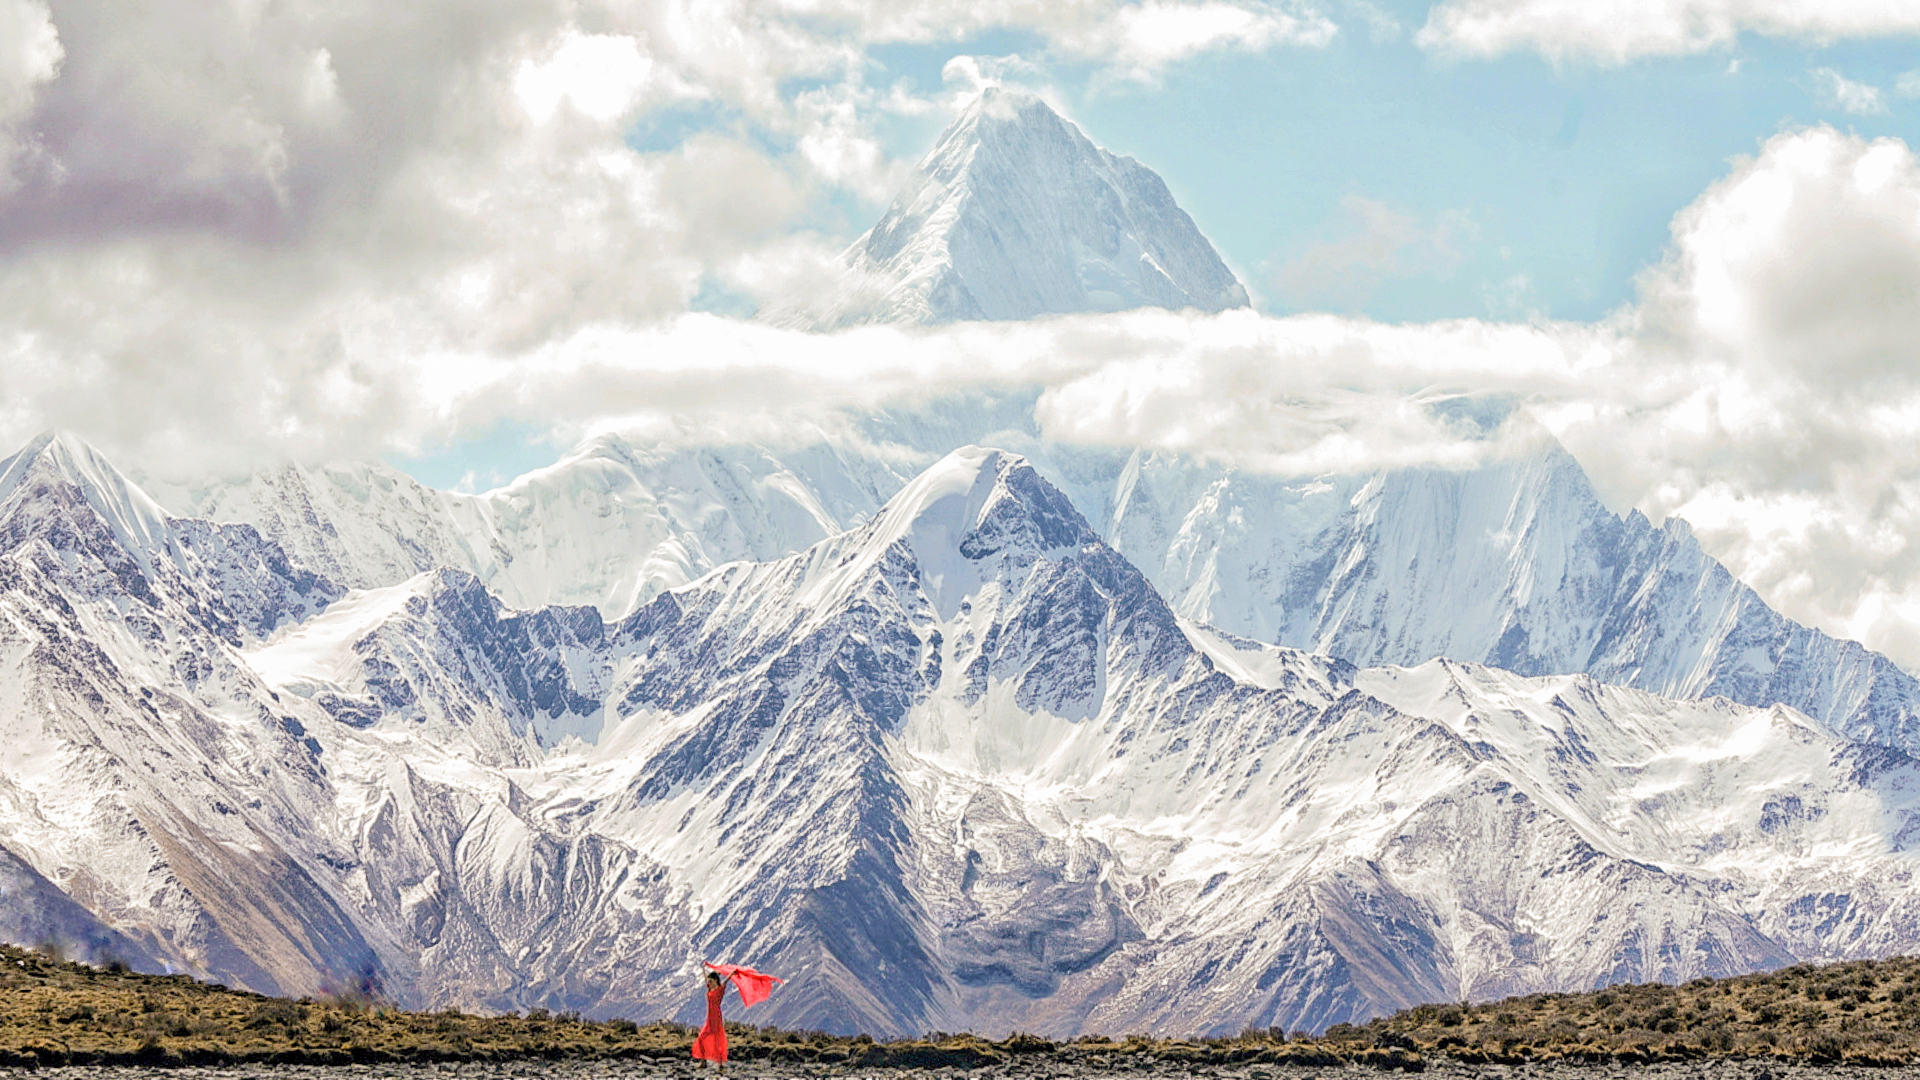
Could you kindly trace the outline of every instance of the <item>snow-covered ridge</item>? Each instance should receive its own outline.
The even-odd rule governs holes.
[[[1351,476],[1280,477],[1246,473],[1175,455],[1050,445],[1034,429],[1030,398],[993,403],[943,402],[920,411],[866,417],[858,437],[776,449],[748,444],[638,447],[606,435],[502,490],[475,497],[433,494],[388,469],[390,485],[338,481],[354,469],[306,470],[311,492],[285,500],[286,485],[254,478],[241,494],[210,497],[207,507],[259,507],[247,518],[291,553],[314,549],[323,574],[350,586],[390,585],[439,565],[469,571],[512,608],[591,603],[610,621],[726,562],[772,560],[867,520],[912,477],[957,445],[990,438],[1025,453],[1110,545],[1136,564],[1181,616],[1248,638],[1331,654],[1363,665],[1414,664],[1438,657],[1485,662],[1531,675],[1583,672],[1671,697],[1725,696],[1750,705],[1788,704],[1860,740],[1920,750],[1920,683],[1882,655],[1790,622],[1708,556],[1679,521],[1656,527],[1639,514],[1615,515],[1603,505],[1575,460],[1549,441],[1530,457],[1496,460],[1471,470],[1406,469]],[[437,498],[444,512],[414,513]]]
[[[350,649],[383,624],[403,614],[410,603],[419,604],[431,591],[439,575],[434,572],[423,572],[394,587],[349,592],[320,613],[278,635],[247,653],[247,663],[269,686],[309,697],[339,683],[356,662]]]
[[[14,455],[0,462],[0,514],[48,485],[62,485],[82,494],[128,554],[139,560],[168,547],[168,515],[145,491],[130,481],[91,446],[69,433],[49,432],[36,437]]]
[[[951,124],[881,220],[846,251],[850,281],[822,310],[782,317],[826,329],[867,322],[940,322],[975,319],[1022,319],[1047,314],[1117,310],[1146,306],[1216,311],[1249,305],[1248,294],[1156,174],[1133,159],[1105,152],[1036,96],[990,87]]]
[[[665,589],[684,584],[726,561],[771,559],[814,543],[870,516],[907,478],[894,462],[825,445],[780,454],[752,445],[674,447],[634,445],[611,436],[588,441],[547,468],[533,471],[498,489],[477,495],[435,491],[380,463],[339,463],[318,467],[290,464],[225,481],[162,488],[169,510],[182,517],[249,523],[282,545],[294,560],[345,586],[366,589],[392,585],[429,570],[453,567],[471,573],[511,607],[524,610],[555,604],[591,604],[610,619],[624,616]]]
[[[971,446],[938,461],[864,522],[780,559],[727,563],[609,623],[590,607],[510,611],[465,571],[441,570],[346,596],[267,633],[227,640],[195,610],[209,602],[191,576],[125,570],[92,499],[49,488],[27,515],[42,525],[0,551],[0,747],[0,846],[156,961],[286,993],[369,983],[407,1003],[693,1016],[699,958],[740,955],[790,976],[767,1021],[847,1030],[1232,1031],[1248,1026],[1315,1027],[1422,1001],[1738,971],[1793,961],[1909,951],[1920,927],[1914,880],[1920,771],[1902,752],[1848,742],[1790,709],[1668,699],[1574,675],[1532,678],[1454,661],[1369,669],[1224,633],[1181,617],[1026,458]]]

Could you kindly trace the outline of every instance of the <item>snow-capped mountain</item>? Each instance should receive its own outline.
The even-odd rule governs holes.
[[[471,573],[512,608],[591,604],[610,620],[623,617],[666,588],[679,586],[728,561],[769,559],[800,550],[869,516],[913,474],[900,460],[822,442],[776,452],[754,445],[638,446],[611,435],[586,442],[547,467],[480,496],[428,489],[385,464],[344,462],[319,468],[290,464],[230,480],[157,487],[168,510],[182,517],[247,523],[277,542],[301,565],[351,588],[395,585],[429,569],[456,568]],[[906,460],[931,461],[936,455],[910,454]]]
[[[1410,468],[1347,476],[1281,477],[1238,471],[1179,455],[1065,446],[1044,441],[1032,422],[1031,399],[1015,398],[866,416],[857,438],[826,439],[778,449],[747,444],[640,447],[605,435],[505,488],[476,497],[431,492],[379,465],[263,473],[236,490],[215,485],[175,511],[216,516],[236,512],[290,552],[317,552],[312,564],[329,578],[362,587],[391,585],[438,565],[468,570],[512,608],[592,604],[610,621],[728,561],[776,559],[867,520],[912,477],[955,443],[982,438],[1017,449],[1073,501],[1103,539],[1137,565],[1180,615],[1251,639],[1334,655],[1363,666],[1448,658],[1486,663],[1528,675],[1583,673],[1679,699],[1721,695],[1751,706],[1788,705],[1855,739],[1920,751],[1920,682],[1882,655],[1783,618],[1705,552],[1680,520],[1657,527],[1640,514],[1609,511],[1571,455],[1544,438],[1533,453],[1464,470]],[[276,475],[306,477],[298,488]]]
[[[266,693],[238,652],[242,644],[304,618],[341,594],[337,586],[289,564],[281,550],[249,527],[172,519],[88,447],[66,437],[45,437],[0,464],[0,842],[33,873],[11,872],[55,941],[77,941],[85,953],[206,970],[264,991],[302,993],[355,986],[374,965],[373,951],[304,861],[332,857],[316,790],[327,783],[318,743]],[[54,886],[112,931],[89,927],[45,892]]]
[[[1037,428],[1031,394],[875,413],[781,444],[637,445],[609,435],[481,496],[433,491],[382,465],[283,466],[234,481],[144,490],[78,439],[43,436],[0,467],[0,937],[287,994],[369,989],[405,1004],[698,1018],[701,959],[751,961],[789,980],[753,1020],[847,1031],[1235,1032],[1247,1027],[1318,1028],[1415,1004],[1912,952],[1920,924],[1920,684],[1885,658],[1785,620],[1705,554],[1681,524],[1613,514],[1557,445],[1465,470],[1401,469],[1354,476],[1264,477],[1177,455],[1050,444]],[[949,129],[883,219],[847,252],[851,283],[805,325],[1019,318],[1150,305],[1216,311],[1248,304],[1245,291],[1152,171],[1100,149],[1036,98],[989,90]]]
[[[1339,656],[1360,665],[1415,664],[1442,657],[1482,662],[1527,675],[1579,673],[1677,698],[1723,697],[1754,706],[1784,704],[1827,723],[1849,738],[1920,751],[1920,683],[1886,657],[1795,623],[1779,614],[1704,551],[1682,520],[1655,526],[1636,511],[1621,516],[1604,507],[1576,460],[1553,443],[1527,456],[1461,471],[1421,467],[1342,477],[1280,478],[1228,472],[1175,458],[1135,454],[1113,485],[1106,537],[1144,570],[1183,616],[1253,638]]]
[[[477,552],[454,516],[461,497],[428,488],[386,465],[369,462],[338,462],[318,467],[291,463],[258,470],[248,476],[188,485],[147,482],[148,488],[165,511],[181,518],[250,524],[304,567],[350,589],[394,584],[428,569],[443,566],[474,568],[484,565],[494,553],[483,544]]]
[[[1315,1027],[1420,1001],[1742,971],[1792,960],[1907,952],[1919,931],[1913,878],[1920,771],[1902,752],[1841,740],[1789,709],[1669,700],[1576,675],[1534,679],[1458,662],[1375,669],[1234,637],[1187,620],[1025,459],[972,447],[940,459],[858,526],[779,559],[727,564],[608,623],[591,606],[513,612],[458,569],[346,594],[316,578],[216,570],[175,536],[230,530],[223,566],[278,565],[257,532],[172,519],[59,439],[9,462],[0,529],[0,842],[35,874],[161,962],[285,992],[371,983],[407,1004],[569,1008],[604,1015],[694,1015],[700,958],[754,961],[791,979],[754,1019],[846,1030],[1236,1031],[1247,1025]]]
[[[1156,174],[1135,160],[1103,150],[1036,96],[990,87],[950,125],[881,220],[846,251],[849,280],[819,311],[785,315],[782,319],[827,329],[862,323],[1021,319],[1048,314],[1117,310],[1147,306],[1214,311],[1249,305],[1248,294]]]

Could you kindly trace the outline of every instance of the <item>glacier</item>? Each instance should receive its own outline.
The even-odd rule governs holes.
[[[1424,1001],[1733,973],[1796,961],[1902,953],[1914,941],[1920,768],[1901,750],[1849,740],[1791,707],[1672,699],[1579,674],[1528,676],[1455,660],[1369,666],[1246,638],[1183,616],[1028,458],[973,446],[938,458],[861,522],[781,557],[727,562],[610,620],[585,603],[515,611],[465,568],[442,567],[351,590],[298,567],[258,529],[169,516],[81,443],[51,438],[5,462],[0,539],[0,845],[149,962],[276,993],[366,988],[408,1005],[696,1017],[700,959],[744,959],[790,977],[756,1020],[845,1031],[1234,1032],[1251,1025],[1312,1029]]]

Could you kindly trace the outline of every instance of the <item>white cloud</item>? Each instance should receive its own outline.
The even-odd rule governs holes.
[[[1404,29],[1399,20],[1382,8],[1368,0],[1349,0],[1348,7],[1359,15],[1369,26],[1371,39],[1377,43],[1385,42],[1397,39]]]
[[[1911,70],[1901,74],[1898,78],[1895,89],[1900,96],[1908,98],[1920,97],[1920,70]]]
[[[551,119],[563,103],[590,119],[604,123],[619,119],[637,107],[652,81],[653,63],[632,36],[616,34],[583,34],[570,28],[561,34],[549,56],[523,59],[513,79],[513,89],[522,106],[535,121],[543,123]]]
[[[6,437],[56,423],[179,452],[182,465],[243,453],[366,453],[416,440],[433,420],[412,383],[415,355],[516,353],[597,322],[657,318],[683,310],[701,284],[784,237],[824,180],[805,159],[729,133],[699,136],[668,152],[641,155],[624,143],[624,117],[663,100],[727,92],[726,76],[702,89],[686,78],[733,62],[714,28],[649,3],[627,22],[619,11],[593,10],[594,34],[545,4],[421,0],[402,21],[339,5],[204,5],[182,1],[137,6],[79,3],[62,6],[57,38],[34,51],[37,88],[11,116],[33,139],[33,153],[14,159],[18,183],[0,198],[0,315],[14,360],[0,376]],[[775,81],[798,71],[834,70],[840,55],[761,46],[780,55],[752,75]],[[810,117],[777,99],[765,123],[804,135]],[[732,101],[742,111],[759,107],[751,90]],[[666,40],[668,51],[649,55],[642,45]]]
[[[957,94],[969,98],[989,87],[1007,85],[1031,87],[1044,81],[1042,73],[1037,65],[1017,55],[1007,56],[955,55],[942,68],[942,82],[955,89]]]
[[[1217,49],[1261,51],[1278,45],[1325,46],[1338,31],[1335,22],[1304,0],[932,0],[905,4],[884,0],[793,0],[792,7],[819,17],[840,19],[855,26],[855,37],[865,41],[959,41],[993,29],[1025,30],[1044,40],[1049,53],[1108,67],[1111,74],[1137,79],[1154,79],[1166,65]]]
[[[1467,320],[1420,326],[1393,326],[1323,315],[1276,319],[1245,310],[1210,316],[1148,310],[1020,323],[986,323],[937,328],[879,326],[823,336],[697,314],[645,328],[597,327],[508,362],[449,355],[426,368],[421,386],[443,409],[479,426],[501,418],[536,424],[683,426],[712,431],[767,415],[823,418],[838,410],[919,401],[964,391],[1044,387],[1038,417],[1051,437],[1085,443],[1140,445],[1227,458],[1247,467],[1306,474],[1411,464],[1467,465],[1503,448],[1498,442],[1463,438],[1429,403],[1465,390],[1560,397],[1619,350],[1610,332],[1579,326],[1514,326]]]
[[[19,140],[18,127],[29,117],[40,87],[54,78],[65,53],[46,4],[35,0],[0,0],[0,195],[12,188],[14,160],[25,148]]]
[[[1815,81],[1817,93],[1823,104],[1856,115],[1886,115],[1889,111],[1883,91],[1871,85],[1847,79],[1834,69],[1823,67],[1809,73]]]
[[[1048,436],[1069,441],[1149,447],[1223,459],[1240,467],[1291,476],[1310,476],[1414,465],[1469,467],[1535,438],[1526,422],[1503,429],[1499,438],[1468,437],[1432,404],[1461,392],[1537,394],[1558,389],[1608,350],[1608,340],[1584,328],[1499,325],[1470,319],[1415,326],[1391,326],[1325,315],[1274,319],[1242,311],[1183,326],[1158,316],[1141,317],[1138,352],[1057,382],[1040,399],[1038,416]]]
[[[1861,140],[1825,126],[1776,136],[1675,218],[1673,251],[1642,282],[1648,331],[1677,342],[1689,355],[1824,388],[1834,400],[1873,400],[1889,388],[1920,389],[1920,305],[1911,301],[1920,294],[1920,168],[1910,147],[1896,139]]]
[[[28,112],[36,89],[55,76],[64,53],[47,4],[33,0],[4,0],[0,5],[0,123],[14,123]]]
[[[1424,48],[1465,56],[1489,57],[1516,51],[1535,51],[1553,59],[1622,64],[1639,57],[1684,55],[1725,47],[1745,33],[1823,42],[1837,39],[1920,33],[1920,6],[1901,0],[1541,0],[1443,0],[1433,7],[1416,40]]]
[[[1482,292],[1488,313],[1496,318],[1517,319],[1536,322],[1540,317],[1540,308],[1534,292],[1534,284],[1529,274],[1522,272],[1511,275],[1499,282],[1483,285]]]
[[[1137,5],[1119,7],[1109,20],[1091,25],[1084,31],[1063,36],[1062,42],[1069,50],[1110,61],[1116,73],[1137,80],[1151,80],[1169,64],[1212,50],[1263,51],[1281,43],[1320,48],[1332,40],[1338,29],[1332,21],[1315,10],[1245,6],[1219,2],[1179,3],[1150,0]]]
[[[1920,666],[1920,624],[1901,624],[1895,613],[1920,611],[1920,509],[1920,291],[1920,161],[1900,140],[1865,140],[1821,127],[1778,135],[1674,219],[1672,254],[1642,278],[1640,305],[1624,317],[1633,347],[1620,370],[1643,382],[1637,400],[1615,390],[1557,404],[1556,426],[1576,454],[1615,495],[1659,518],[1673,513],[1690,521],[1709,548],[1772,603],[1797,619],[1887,650],[1909,666]]]
[[[871,118],[881,107],[882,96],[856,82],[808,91],[796,96],[794,106],[803,123],[798,143],[799,152],[817,175],[829,182],[878,202],[886,201],[900,187],[911,164],[890,159],[871,125]],[[897,88],[892,100],[896,108],[919,109],[922,103],[909,98]]]

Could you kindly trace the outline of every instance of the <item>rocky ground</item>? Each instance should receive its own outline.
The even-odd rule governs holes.
[[[630,1078],[691,1078],[705,1074],[692,1062],[532,1062],[346,1066],[253,1066],[168,1069],[167,1080],[556,1080],[626,1080]],[[1112,1076],[1158,1076],[1215,1080],[1330,1080],[1354,1074],[1374,1075],[1378,1070],[1359,1065],[1325,1066],[1178,1067],[1142,1061],[1139,1067],[1099,1068],[1077,1061],[1036,1058],[974,1070],[940,1069],[876,1069],[805,1065],[736,1064],[727,1075],[738,1079],[822,1077],[964,1077],[970,1080],[1040,1080],[1051,1077],[1091,1080]],[[1796,1080],[1918,1080],[1920,1066],[1885,1068],[1721,1061],[1635,1065],[1542,1064],[1513,1066],[1463,1064],[1440,1059],[1427,1059],[1425,1075],[1446,1080]],[[129,1066],[81,1066],[32,1070],[0,1068],[0,1080],[150,1080],[155,1070]]]
[[[1020,1033],[999,1041],[937,1033],[894,1042],[729,1024],[735,1078],[841,1077],[955,1073],[987,1080],[1124,1076],[1262,1080],[1400,1071],[1477,1080],[1519,1080],[1534,1076],[1589,1080],[1709,1077],[1715,1080],[1781,1080],[1817,1074],[1912,1072],[1920,1080],[1920,959],[1896,958],[1671,985],[1618,986],[1583,995],[1535,995],[1476,1005],[1425,1005],[1360,1026],[1336,1025],[1317,1036],[1250,1030],[1230,1039],[1082,1038],[1062,1043]],[[65,962],[0,945],[0,1077],[28,1071],[87,1079],[164,1067],[175,1077],[416,1078],[472,1076],[476,1080],[618,1080],[625,1077],[693,1077],[692,1028],[668,1022],[595,1021],[537,1010],[517,1016],[406,1012],[365,998],[278,1000],[173,976],[159,977]]]

